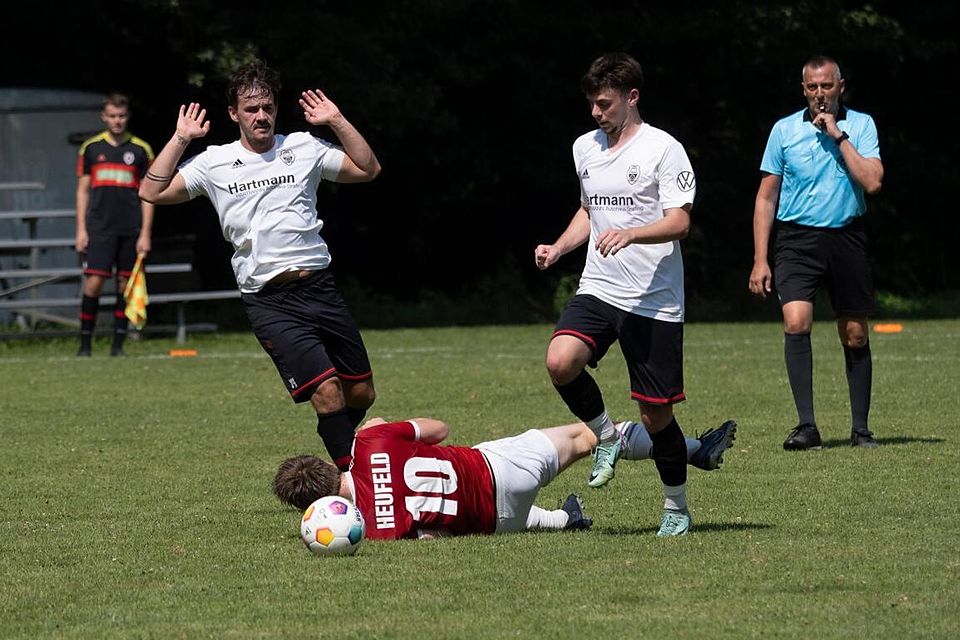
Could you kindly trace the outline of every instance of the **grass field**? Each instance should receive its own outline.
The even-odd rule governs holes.
[[[0,343],[0,632],[3,638],[742,638],[952,638],[960,636],[960,437],[960,321],[908,321],[903,333],[872,335],[875,374],[872,425],[883,446],[870,452],[851,448],[842,354],[831,326],[820,322],[814,332],[816,407],[825,446],[821,452],[785,453],[780,444],[796,421],[782,359],[782,338],[778,324],[690,324],[686,330],[686,401],[676,412],[689,434],[733,418],[739,422],[738,439],[719,472],[690,471],[689,492],[696,531],[683,539],[655,538],[662,498],[652,462],[621,462],[616,480],[600,491],[584,486],[590,463],[582,460],[541,493],[541,504],[553,508],[569,491],[581,492],[596,523],[593,530],[364,544],[355,558],[316,558],[299,542],[297,513],[280,505],[268,491],[277,462],[290,454],[321,450],[310,408],[290,403],[270,361],[247,334],[193,337],[194,358],[169,358],[170,341],[155,339],[129,343],[127,359],[109,359],[101,342],[90,360],[74,359],[74,342]],[[452,426],[451,443],[465,444],[571,420],[548,380],[542,362],[551,326],[366,331],[380,396],[371,414],[395,419],[423,415],[446,419]],[[611,352],[596,373],[613,417],[635,417],[620,353]]]

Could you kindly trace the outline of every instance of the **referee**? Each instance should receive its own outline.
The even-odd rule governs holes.
[[[760,167],[762,174],[753,216],[754,264],[749,280],[749,291],[763,298],[771,291],[772,276],[767,250],[772,229],[775,236],[775,284],[784,319],[786,368],[798,414],[798,423],[782,445],[787,450],[820,449],[822,440],[815,421],[813,399],[813,363],[810,335],[813,318],[813,302],[820,286],[827,287],[844,352],[852,415],[851,445],[870,449],[878,445],[868,426],[872,378],[872,362],[866,318],[874,311],[874,295],[866,233],[861,219],[866,210],[865,194],[876,194],[881,188],[883,172],[875,123],[869,115],[844,107],[840,101],[846,87],[836,60],[817,55],[806,62],[802,71],[802,86],[807,107],[776,122],[771,131]]]

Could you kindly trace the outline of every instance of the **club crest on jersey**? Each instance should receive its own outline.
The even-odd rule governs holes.
[[[126,151],[123,155],[123,160],[125,164],[130,165],[134,164],[135,158],[135,154],[131,151]]]
[[[282,162],[287,165],[292,165],[295,159],[295,156],[292,150],[288,149],[284,149],[279,152],[279,157]]]
[[[681,171],[677,177],[677,184],[681,191],[687,192],[693,189],[695,185],[695,177],[692,171]]]
[[[638,165],[630,165],[627,170],[626,178],[629,184],[631,185],[635,184],[638,179],[640,174],[640,170]]]

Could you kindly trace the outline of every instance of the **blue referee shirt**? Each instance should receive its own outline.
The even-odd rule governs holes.
[[[864,213],[866,208],[863,188],[849,176],[838,146],[831,137],[814,126],[808,108],[776,121],[770,134],[760,167],[761,171],[780,176],[782,180],[776,219],[809,226],[837,228],[845,226]],[[841,107],[836,121],[840,129],[849,135],[849,140],[864,158],[880,158],[877,133],[874,121],[869,115]]]

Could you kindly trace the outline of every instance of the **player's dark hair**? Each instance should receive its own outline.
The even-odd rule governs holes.
[[[303,510],[320,497],[339,494],[341,472],[332,464],[312,455],[300,455],[286,459],[282,462],[273,480],[273,492],[282,501]]]
[[[281,88],[280,78],[278,73],[261,60],[255,59],[239,68],[232,76],[226,90],[227,105],[236,108],[241,97],[254,97],[262,95],[271,95],[275,100]]]
[[[581,89],[587,97],[593,96],[605,89],[613,89],[622,92],[627,92],[633,89],[641,90],[644,80],[642,68],[638,61],[627,53],[618,52],[604,54],[593,61],[588,70],[581,80]]]
[[[842,76],[839,65],[835,59],[825,55],[813,55],[803,64],[801,80],[805,79],[803,75],[808,68],[813,69],[819,69],[825,66],[833,65],[836,70],[836,74],[837,78],[842,78]]]
[[[110,92],[103,97],[102,104],[102,110],[108,106],[113,106],[119,108],[129,108],[129,99],[127,95],[117,92]]]

